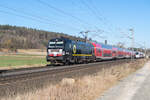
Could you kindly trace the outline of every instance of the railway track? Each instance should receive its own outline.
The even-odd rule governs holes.
[[[19,93],[31,91],[35,89],[36,91],[36,89],[45,86],[48,82],[48,84],[57,82],[61,80],[66,77],[70,77],[72,78],[81,76],[81,77],[85,75],[93,74],[99,71],[104,68],[109,68],[115,66],[113,65],[117,65],[130,62],[132,60],[128,59],[124,59],[120,60],[112,61],[96,62],[98,63],[81,64],[68,66],[52,67],[54,66],[49,67],[45,67],[33,68],[29,69],[31,68],[13,70],[5,71],[0,74],[0,91],[3,91],[1,92],[0,93],[0,97],[7,96],[11,94],[12,95]],[[36,83],[36,87],[35,85]],[[35,87],[37,88],[34,88]]]
[[[67,72],[66,73],[77,70],[83,70],[91,67],[92,66],[100,65],[113,64],[117,64],[131,61],[128,59],[122,59],[124,60],[109,61],[101,62],[93,63],[85,64],[81,64],[69,66],[52,67],[47,67],[31,68],[32,69],[28,68],[22,69],[12,70],[8,71],[10,70],[1,73],[0,76],[0,86],[8,84],[15,83],[19,82],[26,81],[30,80],[34,78],[43,77],[47,75],[51,75],[63,73]],[[107,67],[109,67],[108,65]]]

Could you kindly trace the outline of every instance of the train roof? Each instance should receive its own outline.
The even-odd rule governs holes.
[[[77,42],[82,45],[83,44],[89,45],[92,44],[95,46],[104,48],[109,49],[115,49],[123,51],[131,52],[135,52],[133,51],[128,49],[122,48],[115,46],[110,45],[102,43],[93,42],[89,41],[85,42],[84,41],[72,40],[68,38],[64,37],[59,37],[61,38],[54,38],[49,41],[59,39],[60,40],[64,40],[70,42]]]
[[[122,48],[115,46],[110,45],[102,43],[98,43],[92,42],[95,46],[99,45],[103,48],[110,49],[115,49],[123,51],[132,52],[134,51],[128,49]]]
[[[62,37],[58,37],[60,38],[54,38],[49,41],[53,41],[57,39],[60,40],[62,40],[68,42],[77,43],[83,45],[93,45],[91,43],[78,40],[72,40],[68,38]]]

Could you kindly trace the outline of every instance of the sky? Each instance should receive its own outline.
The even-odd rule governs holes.
[[[123,43],[127,47],[132,46],[132,40],[128,38],[132,36],[130,29],[134,29],[134,47],[145,47],[150,48],[150,12],[150,0],[1,0],[0,5],[0,24],[4,25],[6,24],[20,26],[24,26],[30,28],[34,28],[42,30],[57,32],[62,32],[69,35],[78,36],[82,37],[83,35],[79,33],[88,31],[88,37],[103,43],[105,39],[110,44],[116,44],[119,42]]]

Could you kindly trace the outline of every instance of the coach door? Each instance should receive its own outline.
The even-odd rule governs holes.
[[[102,56],[102,52],[101,48],[96,48],[96,56],[101,57]]]
[[[116,51],[114,49],[112,52],[112,57],[116,57]]]

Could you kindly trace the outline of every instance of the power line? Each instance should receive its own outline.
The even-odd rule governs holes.
[[[98,12],[97,8],[91,3],[89,5],[88,0],[86,0],[86,2],[83,0],[81,0],[81,2],[84,6],[88,8],[95,17],[96,18],[97,18],[100,23],[100,25],[102,21],[105,26],[106,24],[102,18],[99,16],[103,16],[101,15],[99,15]],[[110,31],[102,31],[107,34],[112,34],[113,31],[110,29],[108,30]],[[111,27],[107,27],[109,28]],[[116,37],[116,36],[115,35],[115,37]]]
[[[89,14],[89,15],[93,16],[94,13],[95,17],[99,19],[100,20],[101,20],[93,9],[89,6],[88,7],[88,3],[87,5],[83,0],[80,0],[81,3],[80,3],[79,2],[77,6],[79,6],[82,10],[81,5],[78,5],[81,4],[82,2],[82,5],[83,3],[85,7],[83,8],[87,7],[89,10],[88,10],[87,10]],[[105,31],[100,29],[96,26],[97,30],[93,31],[89,30],[91,32],[93,32],[97,34],[92,34],[92,37],[97,37],[95,36],[102,38],[106,38],[106,36],[101,36],[101,35],[103,32],[108,33],[106,32]],[[72,4],[76,5],[75,4],[74,1],[71,0]],[[90,9],[91,12],[93,13],[92,15],[89,11]],[[85,32],[87,32],[86,30]],[[98,33],[99,33],[99,34],[98,35]]]
[[[72,18],[81,23],[81,22],[87,26],[88,25],[89,25],[91,24],[87,22],[82,20],[82,19],[79,18],[73,15],[62,10],[51,5],[41,0],[35,0],[38,2],[52,9],[56,10],[56,11],[68,16],[72,17]],[[98,28],[94,25],[91,26],[95,26],[93,27]],[[85,27],[84,26],[84,28],[85,28]]]
[[[109,29],[109,31],[113,32],[112,27],[113,26],[112,23],[110,23],[108,20],[106,20],[106,17],[104,17],[100,12],[96,6],[96,5],[94,5],[93,0],[91,0],[91,2],[89,3],[91,5],[91,8],[95,9],[93,10],[98,18],[99,18],[99,20],[101,20],[103,22],[104,25],[107,25]],[[87,2],[89,2],[89,0],[86,0]],[[109,25],[107,24],[110,23]],[[99,17],[100,15],[101,17]],[[107,21],[106,23],[105,21]],[[107,23],[107,22],[109,22]],[[103,18],[102,17],[103,17]],[[105,20],[105,21],[104,20]]]
[[[19,15],[11,12],[0,10],[1,13],[6,13],[4,14],[12,15],[26,19],[32,20],[38,22],[46,24],[50,24],[37,19],[34,19],[34,18],[22,15]]]
[[[56,10],[56,11],[68,16],[72,17],[72,18],[81,23],[81,22],[87,26],[88,25],[90,25],[88,22],[84,21],[77,17],[73,15],[62,10],[53,6],[48,3],[45,2],[41,0],[35,0],[38,2],[52,9]],[[97,26],[93,25],[91,26],[94,26],[98,31],[99,29]],[[85,27],[84,26],[84,28],[85,28]]]
[[[102,19],[99,17],[95,11],[96,10],[91,9],[93,8],[91,7],[83,0],[80,1],[93,13],[93,16],[94,14],[96,18],[101,22]],[[87,1],[89,0],[85,0]]]
[[[21,12],[14,8],[11,8],[3,5],[0,5],[0,7],[6,8],[13,11],[13,12],[20,13],[24,14],[25,16],[23,16],[24,18],[25,16],[29,16],[28,19],[36,20],[42,22],[42,23],[46,23],[46,24],[52,24],[52,23],[49,23],[49,22],[52,22],[52,20],[50,20],[46,18],[43,18],[44,17],[38,16],[38,15],[32,15],[32,14],[22,11]],[[60,23],[59,24],[56,22],[53,21],[53,25],[58,26],[59,25],[59,26],[63,26],[63,27],[67,24],[65,24],[65,25],[63,24],[60,25]],[[72,28],[72,29],[77,30],[79,31],[80,29],[78,29],[74,27],[71,27],[71,26],[66,26]],[[21,17],[22,15],[17,15],[17,16],[20,16]],[[0,11],[4,13],[5,11]],[[9,13],[8,11],[7,13]],[[45,21],[43,22],[43,21]],[[14,15],[14,14],[13,15]],[[16,15],[16,14],[15,14]],[[27,17],[26,18],[27,18]]]
[[[85,6],[85,5],[81,5],[82,2],[81,0],[79,0],[81,3],[76,4],[73,0],[70,0],[70,1],[74,6],[76,6],[81,9],[80,10],[82,10],[83,8],[86,8],[82,6]],[[97,31],[92,31],[92,32],[98,32],[99,30],[102,30],[96,26],[95,26]],[[92,16],[92,14],[88,10],[86,10],[88,12],[88,14]],[[91,30],[88,29],[90,32]],[[97,34],[96,36],[98,36]],[[87,32],[87,31],[84,31]],[[83,31],[82,32],[83,32]],[[104,32],[104,31],[103,32]],[[80,32],[81,33],[81,32]],[[101,33],[100,34],[101,34]],[[94,35],[94,34],[93,34]],[[95,36],[94,36],[95,37]]]
[[[100,19],[103,21],[105,18],[100,18],[103,17],[103,16],[97,8],[98,7],[94,6],[93,2],[92,1],[92,0],[91,0],[90,4],[92,8],[93,7],[94,10],[96,14],[99,18]],[[104,24],[106,24],[105,21]],[[86,1],[89,2],[88,0]],[[99,17],[100,15],[101,17]]]

